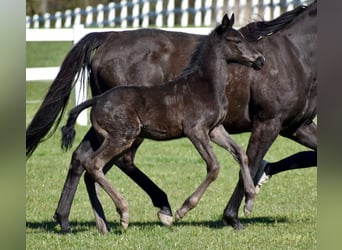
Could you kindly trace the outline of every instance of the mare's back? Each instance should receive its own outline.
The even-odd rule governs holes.
[[[92,72],[95,76],[99,76],[103,81],[100,83],[110,86],[142,84],[147,86],[152,85],[161,84],[175,78],[184,68],[188,63],[192,53],[203,36],[177,32],[168,32],[156,29],[140,29],[133,31],[113,32],[103,45],[97,50],[92,62]],[[108,68],[112,69],[109,72]]]

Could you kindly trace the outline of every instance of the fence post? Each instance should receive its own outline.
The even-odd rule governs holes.
[[[46,13],[43,15],[44,19],[44,28],[50,28],[50,13]]]
[[[87,99],[87,85],[83,86],[82,85],[81,81],[82,79],[82,75],[77,81],[75,85],[75,104],[77,105],[83,102]],[[84,26],[82,25],[74,25],[73,27],[73,31],[74,39],[73,44],[76,44],[84,35]],[[85,126],[87,125],[87,110],[83,110],[80,114],[77,119],[77,123],[80,125]],[[87,73],[87,72],[85,72],[84,76],[86,79]]]
[[[96,8],[97,10],[97,16],[96,21],[98,26],[102,28],[104,25],[103,26],[104,22],[104,5],[102,4],[98,4]]]
[[[74,21],[74,25],[80,25],[81,23],[81,8],[75,8],[74,11],[75,18]]]
[[[114,2],[110,2],[108,5],[109,10],[108,17],[109,26],[112,27],[116,26],[115,25],[115,4]]]
[[[62,13],[59,11],[58,10],[55,14],[55,28],[62,28]]]
[[[211,8],[212,4],[212,0],[206,0],[204,5],[205,9],[204,20],[204,26],[209,26],[211,25],[212,15],[212,10]]]
[[[127,28],[127,23],[128,25],[127,18],[128,10],[127,6],[127,2],[126,0],[122,0],[121,3],[121,10],[120,14],[121,22],[120,27],[123,28]]]
[[[163,25],[163,12],[162,14],[163,6],[163,0],[157,0],[156,7],[155,6],[156,16],[157,14],[155,23],[157,27],[162,27]]]
[[[174,10],[175,6],[175,2],[174,0],[170,0],[168,1],[167,10],[167,26],[170,27],[174,27],[175,25],[175,15]]]
[[[150,7],[150,3],[149,1],[145,1],[143,4],[142,13],[143,19],[142,23],[142,27],[148,27],[149,25],[149,15]]]
[[[140,6],[139,1],[135,1],[134,3],[133,1],[132,15],[133,21],[132,26],[136,28],[139,27],[140,22],[139,18]]]
[[[228,4],[224,3],[223,4],[223,0],[217,0],[216,6],[217,4],[216,8],[215,12],[216,12],[214,23],[216,26],[216,22],[221,22],[221,21],[223,17],[223,12],[227,12],[227,10],[223,8]]]
[[[39,28],[39,15],[38,14],[34,14],[33,17],[33,28]]]
[[[183,0],[181,4],[181,10],[182,14],[181,19],[181,26],[184,27],[188,26],[188,10],[189,12],[188,8],[189,4],[188,6],[188,0]]]
[[[64,12],[65,18],[64,27],[67,28],[73,27],[72,26],[72,11],[69,9],[68,9]]]
[[[194,25],[197,27],[201,26],[202,22],[202,11],[201,9],[202,5],[202,1],[200,0],[195,0],[194,7],[195,10]]]
[[[93,7],[91,6],[87,6],[86,9],[86,23],[85,23],[87,27],[91,26],[93,22]]]

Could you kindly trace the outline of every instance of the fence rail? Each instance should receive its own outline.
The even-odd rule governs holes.
[[[184,0],[180,1],[172,0],[122,0],[116,3],[112,2],[106,5],[100,4],[94,7],[90,6],[83,9],[77,7],[73,10],[59,11],[53,14],[47,13],[40,15],[26,16],[26,28],[72,28],[73,26],[82,24],[86,27],[118,27],[123,28],[132,27],[136,28],[141,27],[178,27],[176,26],[184,27],[193,26],[197,27],[204,26],[206,27],[215,25],[225,12],[234,12],[236,17],[236,25],[241,26],[253,20],[260,19],[270,20],[287,10],[291,9],[304,2],[300,0]]]

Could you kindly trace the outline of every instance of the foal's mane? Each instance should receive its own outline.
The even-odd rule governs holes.
[[[280,16],[277,18],[270,21],[264,21],[252,22],[241,28],[239,30],[245,37],[250,42],[259,40],[276,32],[280,30],[286,26],[293,21],[293,19],[303,12],[303,11],[307,9],[307,6],[301,5],[296,8],[290,11],[284,13]]]
[[[184,70],[180,73],[176,79],[181,78],[193,72],[200,67],[200,63],[204,60],[206,60],[206,55],[202,52],[206,51],[206,47],[210,47],[211,46],[209,43],[213,37],[218,35],[218,30],[222,28],[222,24],[220,24],[212,30],[209,35],[205,36],[202,37],[192,53],[191,56],[189,63]]]

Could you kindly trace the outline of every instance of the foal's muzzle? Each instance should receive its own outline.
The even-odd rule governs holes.
[[[265,60],[264,56],[261,56],[257,57],[257,59],[253,62],[252,66],[255,70],[259,70],[260,69],[264,66]]]

